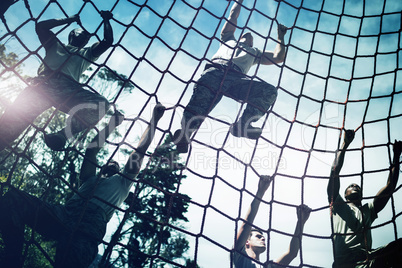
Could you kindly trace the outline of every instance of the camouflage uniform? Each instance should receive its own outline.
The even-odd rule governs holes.
[[[263,52],[257,48],[248,45],[242,42],[238,42],[234,36],[234,32],[229,31],[221,33],[221,44],[218,50],[212,58],[212,63],[207,64],[202,75],[195,85],[193,94],[183,114],[182,128],[187,129],[191,132],[199,128],[204,119],[221,99],[223,95],[230,97],[238,101],[243,101],[247,103],[246,108],[241,118],[242,122],[252,123],[259,120],[266,112],[275,101],[277,96],[277,89],[273,86],[256,78],[250,79],[246,75],[252,66],[260,63]]]
[[[107,220],[104,211],[94,204],[83,200],[72,202],[68,202],[65,206],[49,204],[39,199],[24,192],[15,189],[11,189],[2,197],[0,197],[0,227],[5,245],[5,253],[6,257],[0,263],[0,267],[22,267],[22,251],[24,240],[24,234],[25,224],[46,238],[57,241],[57,246],[55,264],[56,267],[83,267],[87,268],[92,262],[96,256],[98,251],[98,245],[102,239],[106,231]]]
[[[97,93],[84,89],[79,82],[80,76],[90,65],[97,57],[93,56],[91,47],[78,49],[69,45],[65,46],[57,42],[48,50],[43,64],[39,67],[38,72],[39,76],[33,79],[33,82],[19,95],[14,103],[8,107],[3,115],[0,119],[0,152],[8,144],[12,142],[42,113],[53,106],[65,113],[72,115],[68,126],[65,130],[65,134],[68,138],[77,134],[95,125],[106,113],[109,108],[110,104],[104,97]]]
[[[245,122],[254,122],[259,120],[276,100],[277,94],[277,89],[273,86],[265,82],[255,79],[251,79],[236,69],[236,65],[232,67],[215,64],[207,64],[205,69],[202,75],[195,85],[193,94],[183,114],[182,127],[189,123],[189,129],[194,130],[199,128],[205,117],[219,102],[223,95],[230,97],[238,101],[245,101],[247,105],[241,118]]]
[[[79,83],[61,74],[49,79],[44,76],[40,76],[34,79],[32,86],[28,87],[18,96],[16,101],[9,107],[0,119],[1,128],[0,133],[4,143],[9,143],[13,141],[42,113],[53,106],[57,108],[61,111],[72,115],[71,120],[70,128],[66,129],[66,134],[74,135],[96,124],[104,115],[109,108],[109,104],[107,100],[99,94],[83,89]]]

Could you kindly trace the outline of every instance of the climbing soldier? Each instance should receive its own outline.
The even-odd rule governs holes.
[[[268,65],[277,64],[283,62],[285,57],[285,50],[284,39],[287,29],[284,25],[278,24],[278,41],[275,51],[262,51],[253,46],[253,35],[249,32],[242,34],[239,40],[236,40],[234,34],[237,28],[237,20],[239,16],[243,0],[236,0],[231,9],[228,21],[226,21],[221,32],[221,44],[219,49],[210,62],[206,64],[204,72],[196,83],[193,94],[184,112],[181,124],[182,128],[176,131],[174,135],[174,141],[177,146],[178,153],[187,153],[191,134],[199,128],[205,118],[209,113],[218,103],[224,95],[239,101],[245,101],[248,105],[239,120],[232,125],[230,131],[235,137],[243,137],[251,139],[258,139],[262,132],[262,129],[251,126],[251,123],[258,121],[267,111],[275,101],[277,96],[277,89],[273,86],[256,78],[250,79],[246,74],[253,65],[258,64]]]
[[[261,176],[260,179],[257,192],[252,202],[244,220],[240,227],[236,238],[232,260],[234,264],[235,268],[256,268],[256,261],[260,261],[259,257],[266,249],[265,239],[263,233],[260,229],[253,228],[252,226],[260,205],[262,199],[272,180],[270,176]],[[286,252],[273,263],[271,261],[268,265],[263,267],[272,268],[286,267],[297,256],[301,243],[301,237],[304,226],[310,215],[311,209],[305,205],[301,205],[297,207],[297,217],[298,219],[294,233],[290,243],[288,251]]]
[[[339,195],[340,185],[340,181],[339,174],[343,165],[346,151],[351,142],[352,142],[356,133],[352,130],[347,130],[344,137],[344,141],[335,159],[332,167],[327,189],[329,202],[331,207],[333,227],[334,261],[334,267],[402,267],[402,239],[400,238],[381,248],[372,249],[371,225],[376,218],[378,214],[386,205],[397,185],[399,174],[399,160],[402,149],[402,141],[395,141],[393,148],[394,156],[389,175],[386,185],[377,193],[372,202],[362,205],[362,190],[357,184],[353,183],[346,188],[344,195],[346,201]]]
[[[38,70],[38,76],[33,79],[33,83],[25,89],[7,109],[0,119],[0,152],[12,143],[42,112],[53,106],[66,113],[71,115],[70,123],[59,132],[51,134],[45,134],[45,142],[52,150],[63,150],[68,139],[93,126],[104,116],[109,107],[109,102],[101,95],[83,88],[79,82],[81,74],[113,44],[113,34],[110,22],[113,14],[108,11],[101,11],[104,27],[104,39],[88,47],[85,47],[92,35],[80,27],[71,31],[68,38],[68,44],[64,45],[50,29],[63,25],[68,25],[75,22],[81,25],[79,14],[63,19],[52,19],[38,22],[36,26],[36,32],[46,52],[45,58]]]
[[[0,262],[0,267],[18,268],[23,266],[22,253],[24,238],[24,228],[25,224],[29,226],[36,232],[47,238],[57,242],[55,262],[55,267],[62,268],[87,268],[92,262],[98,253],[98,246],[105,234],[108,221],[112,218],[115,209],[119,207],[127,197],[140,170],[144,157],[155,134],[158,122],[164,113],[166,108],[160,104],[156,104],[150,123],[142,136],[138,146],[131,154],[122,172],[119,172],[118,162],[110,161],[100,169],[96,176],[97,163],[96,156],[111,131],[122,122],[123,116],[118,112],[111,120],[108,126],[96,136],[92,142],[99,145],[87,148],[81,169],[80,178],[83,183],[77,192],[63,205],[53,205],[29,194],[11,187],[5,195],[0,197],[0,229],[5,246],[5,256]]]

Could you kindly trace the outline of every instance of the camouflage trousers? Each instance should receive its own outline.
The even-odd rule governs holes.
[[[15,189],[11,189],[2,197],[0,197],[0,228],[5,246],[5,253],[3,258],[0,262],[0,267],[22,267],[23,263],[22,256],[22,252],[24,241],[24,233],[25,225],[27,225],[47,239],[55,240],[57,242],[56,255],[54,267],[83,267],[87,268],[96,257],[98,250],[98,245],[101,241],[106,231],[106,225],[107,223],[104,211],[96,205],[91,203],[86,203],[82,201],[70,204],[68,206],[54,205],[49,204],[27,193]]]
[[[17,98],[14,103],[10,105],[0,119],[0,152],[8,144],[12,142],[43,112],[53,106],[63,112],[71,115],[64,130],[67,137],[73,137],[80,132],[85,130],[95,125],[106,113],[109,108],[109,102],[101,95],[82,88],[80,84],[63,75],[57,75],[52,77],[41,76],[34,78],[34,82],[23,91]]]
[[[193,94],[183,114],[182,128],[190,130],[191,132],[199,128],[205,118],[219,102],[224,95],[238,101],[245,101],[247,105],[240,119],[244,122],[254,122],[260,119],[272,105],[275,101],[277,96],[277,89],[273,86],[265,82],[255,79],[251,79],[239,72],[232,70],[225,72],[225,69],[216,67],[213,65],[207,65],[205,70],[200,78],[195,85]]]

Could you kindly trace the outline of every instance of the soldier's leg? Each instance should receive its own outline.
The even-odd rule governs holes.
[[[239,119],[231,128],[231,132],[234,136],[252,139],[256,139],[262,134],[262,129],[258,128],[252,127],[251,123],[258,121],[272,105],[275,101],[277,96],[277,89],[273,86],[265,82],[257,80],[252,80],[243,76],[244,78],[238,79],[236,83],[232,83],[232,86],[225,93],[234,99],[246,101],[247,105],[242,115]]]
[[[110,104],[105,97],[97,93],[91,92],[87,90],[82,90],[77,96],[76,100],[74,102],[70,107],[72,107],[68,113],[70,114],[69,123],[65,129],[67,133],[71,133],[72,137],[79,133],[93,127],[95,125],[102,119],[110,108]],[[67,129],[70,125],[71,129]]]
[[[61,79],[61,82],[56,82],[52,81],[52,83],[60,83],[56,86],[58,89],[53,98],[58,99],[58,104],[56,107],[62,111],[69,114],[70,116],[67,121],[67,126],[57,133],[45,135],[45,142],[52,150],[63,150],[68,139],[76,137],[77,134],[90,128],[97,124],[102,117],[106,114],[110,106],[109,102],[102,96],[100,94],[83,89],[79,83],[65,79]]]
[[[96,256],[98,252],[98,243],[92,240],[87,239],[74,235],[70,236],[66,236],[66,238],[58,243],[56,251],[55,267],[60,268],[69,268],[73,267],[82,268],[87,268],[92,263]],[[72,241],[68,245],[65,241]]]
[[[60,268],[81,267],[86,268],[92,263],[96,256],[98,251],[98,245],[102,240],[106,232],[107,219],[102,209],[95,204],[87,203],[83,200],[76,202],[68,203],[66,207],[69,216],[66,220],[66,224],[71,225],[71,232],[59,239],[56,252],[55,267]]]
[[[221,71],[214,68],[210,69],[205,71],[194,87],[194,92],[189,102],[184,111],[182,120],[181,122],[182,128],[175,132],[173,139],[179,153],[186,153],[188,150],[189,139],[192,133],[198,129],[206,117],[222,98],[222,94],[218,91],[223,78]]]
[[[30,226],[35,231],[51,239],[56,239],[58,235],[64,232],[64,229],[59,218],[54,206],[52,206],[41,200],[24,192],[11,188],[4,196],[0,198],[0,228],[5,246],[5,255],[0,266],[1,267],[22,267],[23,263],[22,256],[22,252],[24,241],[24,235],[25,225]]]

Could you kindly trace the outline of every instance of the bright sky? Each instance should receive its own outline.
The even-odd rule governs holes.
[[[355,140],[350,147],[352,151],[347,153],[342,175],[357,174],[341,178],[341,191],[352,182],[363,183],[363,195],[371,198],[386,182],[393,147],[386,145],[401,138],[402,94],[400,33],[402,2],[398,0],[346,1],[290,0],[279,3],[272,0],[243,0],[248,10],[242,9],[238,25],[254,33],[254,45],[260,49],[273,50],[276,44],[276,21],[292,28],[286,36],[287,56],[283,66],[263,66],[251,69],[249,75],[255,75],[279,88],[279,95],[271,113],[257,124],[265,123],[262,137],[257,142],[233,137],[227,131],[243,107],[233,99],[223,98],[210,115],[226,123],[207,118],[195,137],[190,154],[183,155],[183,160],[187,161],[187,177],[178,191],[189,195],[196,204],[192,204],[187,215],[190,222],[184,226],[195,235],[188,238],[191,244],[189,255],[202,267],[230,267],[229,251],[234,241],[236,225],[234,219],[244,215],[256,191],[259,175],[277,175],[263,199],[267,202],[273,201],[273,205],[262,204],[254,224],[266,230],[270,229],[270,247],[262,260],[274,260],[287,250],[291,238],[275,231],[293,233],[297,219],[294,206],[304,203],[314,210],[305,226],[301,256],[304,264],[329,268],[333,264],[330,219],[326,194],[327,178],[340,139],[340,128],[357,129]],[[124,1],[106,1],[96,0],[82,8],[83,0],[59,0],[60,4],[69,16],[79,12],[85,28],[102,36],[101,19],[96,10],[112,10],[114,17],[112,24],[116,46],[105,53],[97,62],[128,76],[136,86],[132,94],[116,100],[116,104],[131,118],[139,115],[147,121],[156,100],[154,96],[147,102],[151,93],[168,108],[180,107],[168,110],[161,121],[160,128],[174,132],[179,127],[182,113],[192,94],[193,82],[199,78],[206,60],[213,55],[219,47],[220,17],[228,15],[228,2],[223,0],[149,1],[134,1],[137,5]],[[5,14],[10,30],[17,30],[17,37],[7,41],[6,46],[24,59],[25,72],[33,76],[40,62],[37,56],[29,54],[21,42],[31,51],[37,50],[40,45],[34,30],[34,21],[25,22],[30,15],[21,0]],[[54,2],[42,13],[48,1],[30,1],[33,16],[42,19],[65,17],[58,6]],[[395,240],[394,225],[388,224],[372,230],[374,248]],[[390,201],[373,225],[380,225],[392,219],[392,206]],[[393,195],[396,214],[402,211],[402,194],[400,189]],[[132,143],[142,132],[145,125],[140,124],[131,131]],[[402,220],[400,216],[396,220],[397,237],[401,237]],[[66,42],[68,30],[77,26],[72,24],[59,38]],[[154,146],[164,137],[158,131]],[[300,254],[291,264],[300,265]],[[0,34],[6,33],[1,23]],[[216,148],[206,148],[201,142]],[[42,48],[38,54],[45,55]]]

